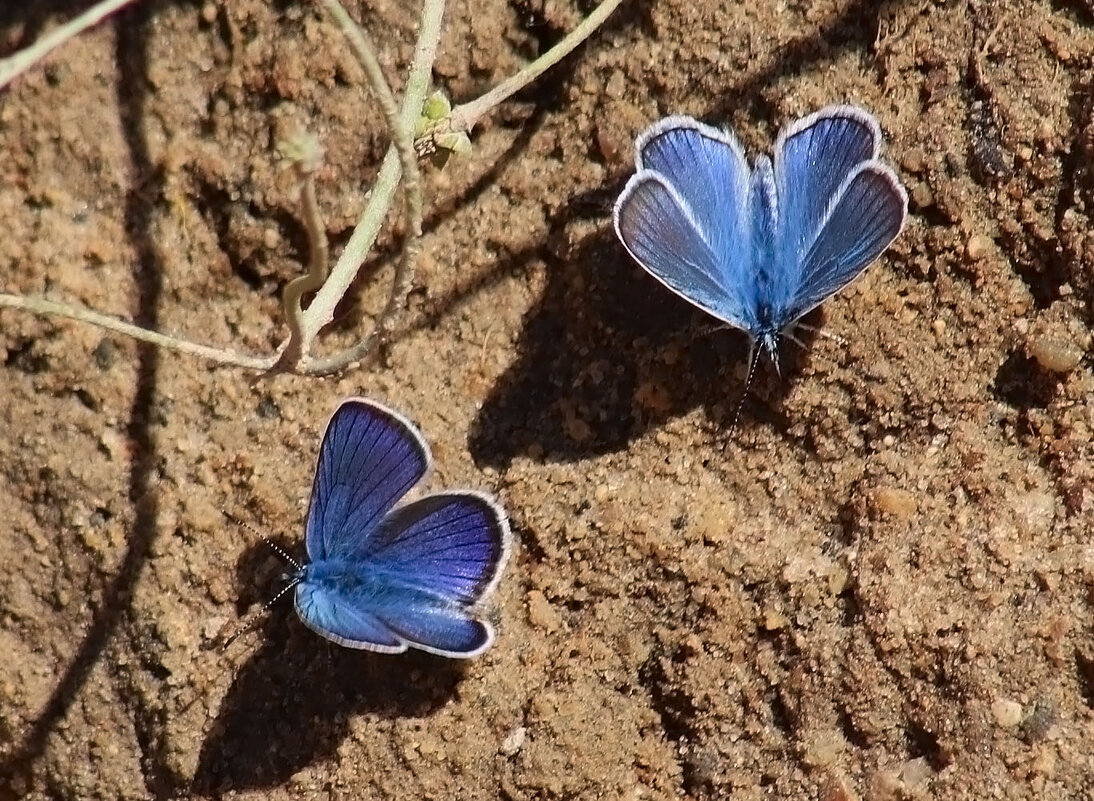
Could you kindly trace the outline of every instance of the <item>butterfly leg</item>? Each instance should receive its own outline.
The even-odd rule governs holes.
[[[809,349],[808,345],[800,339],[791,331],[788,330],[783,332],[782,336],[786,339],[790,341],[804,351]]]
[[[841,336],[825,329],[805,324],[801,322],[796,322],[790,327],[793,329],[801,329],[810,333],[836,342],[841,345],[847,345],[848,341]],[[783,334],[801,347],[805,348],[800,341],[792,336],[789,330]]]
[[[700,339],[704,338],[720,331],[726,330],[732,328],[728,324],[720,323],[720,324],[704,327],[691,335],[690,342],[694,342]]]

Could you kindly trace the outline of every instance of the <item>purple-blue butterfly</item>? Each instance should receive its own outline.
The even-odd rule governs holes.
[[[678,115],[657,122],[636,138],[637,169],[618,199],[613,214],[617,235],[636,262],[675,293],[716,318],[749,334],[752,349],[761,345],[778,367],[778,340],[806,314],[856,278],[898,236],[907,214],[907,195],[894,172],[878,159],[883,135],[874,116],[855,106],[833,105],[784,127],[776,142],[773,159],[760,155],[751,169],[735,135]]]
[[[340,405],[328,424],[319,452],[306,529],[307,562],[294,574],[296,611],[306,626],[327,639],[347,647],[394,654],[412,647],[443,656],[462,658],[482,654],[494,641],[493,628],[478,616],[478,608],[497,584],[510,552],[511,536],[504,511],[488,496],[470,491],[446,491],[399,504],[404,495],[428,474],[432,461],[427,444],[413,425],[400,414],[368,399],[349,398]]]

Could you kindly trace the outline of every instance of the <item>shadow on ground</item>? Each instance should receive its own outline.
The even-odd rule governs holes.
[[[225,792],[278,787],[305,767],[332,759],[350,731],[351,721],[362,714],[390,718],[428,715],[451,698],[463,673],[463,663],[414,651],[392,656],[348,649],[331,644],[304,628],[294,617],[289,603],[273,612],[258,649],[238,671],[202,746],[191,790],[201,796],[217,796]]]
[[[650,428],[702,405],[712,425],[711,440],[723,440],[733,428],[743,391],[749,345],[744,333],[718,326],[718,322],[671,293],[631,261],[608,228],[592,233],[567,252],[545,257],[549,271],[547,288],[537,306],[527,315],[517,347],[518,358],[494,386],[475,423],[470,442],[471,455],[481,464],[503,466],[522,453],[538,460],[567,461],[620,450]],[[738,425],[745,428],[759,421],[785,431],[787,427],[780,411],[780,402],[808,363],[809,352],[791,345],[782,349],[780,377],[765,358],[757,367]]]

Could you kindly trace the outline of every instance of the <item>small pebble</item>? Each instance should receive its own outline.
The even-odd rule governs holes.
[[[116,360],[116,356],[117,348],[113,340],[109,338],[103,338],[92,352],[93,359],[100,370],[107,370],[111,368]]]
[[[927,167],[927,159],[923,150],[916,147],[911,147],[906,151],[901,160],[901,166],[907,171],[914,174],[920,174],[926,171]]]
[[[965,255],[971,261],[979,261],[985,258],[989,254],[991,246],[991,240],[987,236],[980,234],[975,234],[971,236],[966,244]]]
[[[517,726],[511,732],[502,742],[499,747],[499,753],[507,757],[511,757],[518,753],[525,742],[527,731],[526,727],[522,726]]]
[[[631,155],[631,141],[618,126],[601,124],[596,127],[594,134],[596,146],[605,163],[610,164],[623,164]]]
[[[907,761],[902,768],[901,773],[901,779],[906,788],[913,789],[924,785],[930,779],[934,772],[928,762],[925,758],[920,757]]]
[[[1056,756],[1053,748],[1044,748],[1037,756],[1034,760],[1031,766],[1034,773],[1043,776],[1050,777],[1055,774],[1056,762]]]
[[[915,495],[909,491],[893,487],[881,487],[874,490],[873,499],[875,508],[882,513],[890,514],[900,519],[909,519],[914,515],[917,509],[917,503]]]
[[[550,633],[557,632],[561,626],[561,622],[557,613],[541,591],[532,589],[528,594],[528,617],[531,624]]]
[[[1083,349],[1067,338],[1034,333],[1027,342],[1027,350],[1030,356],[1036,360],[1044,369],[1057,373],[1068,373],[1075,369],[1081,362],[1084,355]]]
[[[1034,743],[1046,738],[1048,734],[1058,719],[1056,708],[1053,702],[1041,699],[1035,703],[1029,715],[1022,723],[1022,730],[1024,738],[1030,743]]]
[[[827,779],[820,789],[819,796],[819,801],[859,801],[859,797],[852,788],[843,776],[836,774],[831,774]]]
[[[1003,728],[1013,728],[1017,726],[1021,723],[1023,716],[1023,709],[1021,704],[1009,699],[1002,698],[997,700],[993,703],[991,708],[992,714],[997,724]]]
[[[625,93],[626,83],[624,75],[621,70],[616,70],[609,79],[605,88],[605,94],[612,99],[621,99]]]

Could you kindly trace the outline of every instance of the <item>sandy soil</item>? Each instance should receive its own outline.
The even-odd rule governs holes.
[[[532,89],[498,110],[476,134],[474,156],[427,172],[427,233],[411,307],[385,356],[336,381],[285,377],[266,382],[71,323],[0,312],[0,660],[0,800],[210,797],[360,799],[1088,799],[1094,796],[1094,381],[1089,354],[1063,372],[1053,355],[1089,352],[1094,287],[1094,8],[1088,0],[731,2],[629,0],[592,41]],[[66,47],[0,97],[0,284],[5,292],[44,293],[214,344],[267,352],[283,335],[278,296],[307,254],[290,174],[280,168],[272,145],[293,123],[307,122],[328,150],[319,193],[334,247],[345,242],[386,144],[379,116],[337,34],[308,3],[255,1],[147,2]],[[909,226],[880,262],[809,321],[836,335],[787,352],[789,376],[762,370],[733,433],[746,343],[672,297],[631,263],[609,229],[610,205],[632,169],[632,136],[662,114],[687,113],[734,128],[753,153],[768,149],[782,123],[844,99],[874,110],[887,133],[887,153],[912,196]],[[208,648],[213,637],[275,591],[281,565],[251,534],[224,518],[228,508],[298,552],[318,434],[337,401],[361,393],[394,405],[420,424],[438,457],[432,487],[469,486],[497,492],[511,514],[519,546],[494,602],[499,642],[473,663],[353,653],[319,640],[283,604],[225,655]],[[586,0],[453,0],[435,77],[458,101],[475,97],[554,42],[592,7]],[[331,352],[368,328],[386,295],[394,241],[387,236],[322,347]],[[389,72],[401,76],[413,49],[416,1],[349,4],[382,43]],[[14,51],[87,4],[55,0],[0,7],[0,52]]]

